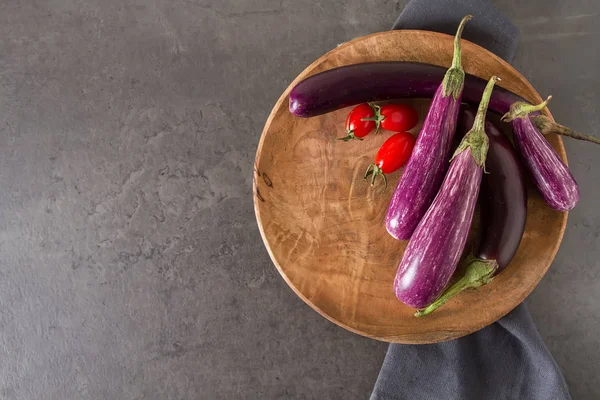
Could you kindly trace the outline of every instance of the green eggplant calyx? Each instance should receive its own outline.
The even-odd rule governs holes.
[[[447,97],[451,94],[455,100],[458,100],[464,86],[465,73],[462,67],[461,38],[464,27],[467,21],[471,20],[473,15],[467,15],[461,20],[454,39],[454,49],[452,65],[446,73],[443,82],[443,96]]]
[[[485,131],[485,118],[492,92],[495,84],[500,78],[493,76],[487,84],[481,99],[473,126],[469,132],[463,138],[455,152],[452,158],[453,159],[463,151],[469,148],[474,159],[477,165],[485,170],[485,163],[489,147],[489,140]]]
[[[446,97],[452,95],[455,100],[459,100],[458,99],[464,87],[464,81],[465,75],[464,70],[452,67],[447,71],[443,81],[443,96]]]
[[[485,260],[469,256],[465,261],[467,268],[464,276],[447,289],[442,295],[429,306],[414,313],[415,317],[421,317],[426,316],[445,304],[451,298],[457,294],[467,289],[480,287],[491,282],[498,268],[498,264],[496,260]]]
[[[548,96],[546,100],[541,103],[537,105],[532,105],[528,103],[524,102],[517,102],[513,103],[510,107],[510,111],[504,115],[501,119],[504,122],[510,122],[517,118],[523,118],[527,117],[530,113],[543,110],[547,106],[548,102],[552,99],[552,96]]]

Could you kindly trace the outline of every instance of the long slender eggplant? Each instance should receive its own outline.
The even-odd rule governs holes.
[[[411,62],[370,62],[339,67],[316,74],[298,83],[291,91],[289,97],[289,108],[292,114],[299,117],[311,117],[320,115],[349,106],[361,103],[404,98],[433,98],[444,78],[446,71],[445,67]],[[488,109],[502,115],[507,112],[513,102],[526,100],[507,90],[499,87],[494,90]],[[487,82],[478,77],[466,74],[462,100],[477,106]]]
[[[354,64],[335,68],[316,74],[298,83],[291,91],[289,97],[289,108],[291,113],[298,117],[311,117],[320,115],[359,103],[405,98],[429,98],[433,97],[444,77],[446,69],[440,66],[411,62],[397,61],[395,62],[374,62]],[[558,124],[541,115],[532,115],[532,120],[543,135],[553,133],[600,144],[600,138],[576,132],[569,128]],[[489,110],[502,115],[510,110],[510,105],[519,101],[526,102],[523,98],[498,86],[494,92],[490,101]],[[486,85],[486,81],[475,76],[466,74],[462,100],[473,105],[477,104]]]
[[[517,148],[520,152],[524,161],[530,172],[533,181],[547,204],[552,208],[559,211],[567,211],[575,207],[580,197],[579,187],[568,168],[563,162],[535,125],[531,117],[531,113],[543,110],[551,98],[551,95],[547,100],[536,106],[521,102],[517,102],[511,105],[510,111],[502,117],[503,121],[510,122],[514,132],[514,140]]]
[[[414,308],[424,308],[437,299],[447,285],[456,268],[466,243],[478,195],[489,145],[489,141],[484,128],[485,116],[493,88],[497,78],[492,77],[485,89],[473,127],[465,136],[455,152],[449,169],[438,194],[414,232],[402,258],[394,282],[394,289],[397,299]]]
[[[472,16],[466,16],[461,22],[457,31],[454,44],[454,56],[452,66],[447,72],[442,83],[437,89],[409,160],[398,183],[389,205],[386,217],[386,228],[390,235],[399,240],[406,240],[410,238],[414,230],[433,200],[441,184],[449,165],[447,161],[450,153],[460,107],[464,83],[464,71],[461,64],[461,45],[460,38],[465,24]]]
[[[486,168],[488,173],[483,175],[479,198],[481,213],[479,235],[479,239],[472,256],[465,260],[465,274],[444,292],[439,298],[426,308],[416,312],[415,316],[424,316],[439,308],[455,295],[466,289],[478,287],[489,282],[509,264],[518,249],[525,227],[527,208],[527,195],[522,165],[510,142],[497,126],[488,119],[485,124],[485,131],[489,140],[489,148],[486,160]],[[473,108],[463,106],[458,122],[457,135],[463,135],[473,126],[476,112]]]

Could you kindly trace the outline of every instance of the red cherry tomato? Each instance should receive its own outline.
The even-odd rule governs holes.
[[[376,154],[375,163],[369,165],[364,177],[365,181],[371,174],[371,185],[373,185],[376,177],[381,174],[387,188],[387,178],[385,174],[395,172],[407,163],[411,155],[416,139],[409,133],[405,132],[401,132],[393,135],[385,141]]]
[[[384,129],[395,132],[405,132],[415,127],[418,122],[418,114],[416,110],[410,106],[403,104],[386,104],[381,106],[380,105],[379,113],[383,118],[380,123],[380,126]]]
[[[365,118],[375,118],[376,113],[373,107],[367,103],[362,103],[352,109],[347,117],[345,126],[347,134],[347,136],[342,138],[337,139],[347,141],[354,139],[358,139],[360,140],[376,128],[376,122],[373,120],[362,120]]]

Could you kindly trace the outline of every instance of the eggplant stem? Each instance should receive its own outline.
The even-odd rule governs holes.
[[[510,122],[517,118],[523,118],[527,117],[530,113],[540,111],[544,109],[552,98],[551,94],[546,100],[541,103],[537,105],[532,105],[528,103],[524,102],[516,102],[511,105],[509,111],[500,119],[504,122]]]
[[[466,23],[474,17],[469,14],[464,17],[461,21],[457,30],[454,40],[454,51],[453,55],[452,68],[462,69],[462,64],[461,60],[462,56],[461,51],[461,38],[464,27]]]
[[[473,127],[472,130],[484,131],[485,121],[486,115],[490,100],[492,91],[494,87],[496,82],[502,80],[496,76],[492,76],[492,77],[487,84],[483,94],[478,108]]]
[[[421,317],[426,316],[445,304],[451,298],[457,294],[467,289],[480,287],[492,281],[495,273],[498,268],[498,264],[496,260],[484,260],[470,256],[465,261],[468,265],[464,276],[447,289],[439,298],[426,308],[418,310],[413,314],[417,317]]]
[[[493,76],[487,84],[481,99],[473,126],[461,141],[451,160],[463,151],[469,149],[477,165],[485,170],[485,162],[489,146],[489,140],[485,131],[485,119],[492,92],[495,84],[500,78]]]
[[[454,38],[454,49],[452,65],[447,71],[444,77],[442,85],[443,85],[443,96],[446,97],[452,94],[453,98],[457,100],[463,90],[464,84],[465,73],[462,67],[461,40],[462,33],[466,22],[472,19],[472,15],[466,15],[461,21],[457,30],[457,32]]]
[[[585,134],[577,132],[567,127],[557,123],[551,120],[547,117],[542,115],[537,115],[532,117],[531,118],[535,125],[538,129],[543,135],[552,134],[552,133],[573,138],[574,139],[586,141],[591,142],[596,144],[600,144],[600,138]]]

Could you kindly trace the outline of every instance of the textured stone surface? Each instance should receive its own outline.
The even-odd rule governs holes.
[[[279,398],[314,399],[367,398],[376,377],[387,345],[353,335],[324,320],[297,298],[279,277],[262,244],[254,218],[250,188],[253,157],[265,118],[284,87],[308,64],[335,45],[353,37],[389,28],[403,5],[403,1],[349,0],[342,2],[316,2],[305,0],[87,0],[3,0],[0,4],[0,188],[0,399],[274,399]],[[544,337],[567,378],[575,399],[600,398],[600,315],[598,175],[600,168],[599,148],[571,141],[566,144],[573,171],[582,188],[581,204],[571,215],[563,245],[549,274],[530,297],[531,310]],[[496,4],[522,28],[523,40],[514,65],[544,94],[553,93],[552,111],[561,122],[600,136],[598,52],[600,6],[596,0],[515,2],[504,0]]]

